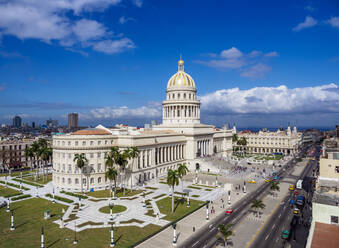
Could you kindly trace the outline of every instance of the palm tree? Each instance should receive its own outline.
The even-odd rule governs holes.
[[[280,191],[280,189],[279,182],[273,181],[272,180],[270,188],[273,194],[274,194],[274,191]]]
[[[109,167],[107,171],[105,173],[105,177],[106,181],[108,178],[110,181],[110,191],[112,194],[112,182],[113,180],[115,185],[114,188],[114,192],[116,188],[116,177],[118,173],[116,169],[113,167]]]
[[[83,192],[83,183],[82,179],[83,169],[88,161],[87,158],[86,158],[84,153],[78,154],[77,152],[74,156],[74,157],[73,161],[75,162],[76,160],[76,166],[80,169],[81,173],[81,192]],[[88,181],[87,184],[88,186]]]
[[[218,226],[218,230],[217,237],[219,237],[223,239],[224,243],[224,247],[226,247],[227,243],[227,239],[231,236],[234,235],[233,231],[231,230],[232,226],[232,224],[219,224]]]
[[[241,150],[243,151],[244,147],[247,145],[247,141],[245,137],[241,137],[241,138],[237,140],[237,145],[241,146]]]
[[[31,166],[31,172],[33,168],[33,163],[34,153],[33,149],[31,147],[27,147],[25,150],[25,155],[26,159],[29,158],[30,158]]]
[[[167,184],[172,188],[172,214],[174,211],[174,186],[177,186],[179,183],[179,175],[177,170],[175,170],[169,169],[171,170],[168,170],[167,180]]]
[[[40,146],[38,142],[39,141],[34,141],[31,146],[32,151],[34,154],[34,168],[36,165],[36,161],[38,160],[39,156],[39,150]]]
[[[115,163],[119,166],[121,173],[123,191],[123,195],[125,195],[124,178],[126,166],[127,166],[129,157],[130,150],[129,148],[125,150],[122,152],[116,147],[112,147],[111,150],[112,155]]]
[[[43,180],[44,182],[45,174],[45,167],[47,164],[47,163],[52,155],[52,148],[47,145],[46,146],[42,146],[40,149],[39,154],[40,152],[40,158],[41,158],[43,162],[44,160],[43,169],[44,167],[43,176]]]
[[[238,137],[236,133],[234,134],[233,134],[232,138],[232,142],[235,143],[238,141]]]
[[[138,148],[134,146],[133,148],[132,146],[129,152],[129,158],[132,159],[133,159],[132,164],[132,170],[133,170],[135,158],[138,158],[140,152],[139,152]],[[133,183],[132,180],[133,176],[131,176],[131,189],[132,191],[132,187]]]
[[[265,207],[265,205],[262,200],[257,200],[257,199],[253,201],[251,207],[253,209],[254,209],[258,217],[258,209],[264,209]]]
[[[183,164],[178,164],[178,169],[177,169],[180,180],[181,178],[182,188],[182,193],[183,191],[183,178],[189,171],[186,165],[186,163],[181,163]]]

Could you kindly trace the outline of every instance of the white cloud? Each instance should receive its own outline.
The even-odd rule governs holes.
[[[142,7],[143,1],[141,0],[132,0],[132,3],[138,7]]]
[[[311,12],[312,12],[316,9],[310,5],[309,5],[305,7],[305,9]]]
[[[119,22],[120,24],[124,24],[128,22],[129,21],[135,20],[134,19],[134,18],[122,16],[122,17],[119,18]]]
[[[339,17],[332,17],[326,22],[329,23],[332,27],[339,28]]]
[[[214,68],[221,69],[235,70],[239,71],[241,76],[252,78],[257,78],[262,77],[271,70],[271,67],[266,64],[270,58],[277,57],[280,55],[275,51],[264,53],[258,50],[254,50],[246,54],[242,52],[236,47],[232,47],[232,48],[221,51],[220,54],[212,53],[206,53],[212,59],[208,60],[199,60],[194,62]]]
[[[242,52],[237,49],[238,48],[233,47],[232,48],[225,50],[221,51],[220,55],[222,58],[233,59],[239,58],[243,56]]]
[[[209,94],[200,97],[202,110],[209,114],[221,115],[224,114],[254,114],[258,113],[263,114],[294,114],[299,113],[303,114],[320,112],[323,113],[339,113],[339,86],[333,83],[331,84],[313,87],[297,88],[290,89],[283,85],[276,87],[257,87],[246,90],[240,90],[239,88],[225,89],[219,90]]]
[[[119,40],[105,40],[98,42],[93,45],[93,49],[97,51],[103,52],[109,54],[113,54],[122,52],[128,49],[136,48],[133,42],[129,39],[127,38],[123,38]]]
[[[44,42],[49,43],[55,42],[62,46],[66,47],[71,51],[79,51],[79,48],[87,48],[95,46],[99,42],[109,42],[113,44],[121,42],[121,40],[115,40],[113,36],[113,32],[109,31],[103,24],[95,20],[91,20],[83,17],[87,12],[102,11],[111,6],[117,5],[122,0],[55,0],[51,1],[41,0],[14,0],[10,1],[0,1],[0,37],[4,35],[11,35],[21,39],[37,39]]]
[[[131,119],[135,118],[144,119],[153,118],[157,118],[161,117],[161,110],[162,109],[157,106],[144,106],[137,108],[131,108],[124,106],[120,107],[110,107],[96,108],[91,110],[90,112],[83,115],[84,118],[89,118],[89,119],[93,118],[98,119]]]
[[[295,31],[299,31],[303,29],[312,27],[316,25],[317,25],[318,21],[310,16],[308,16],[306,17],[304,22],[300,23],[291,30]]]
[[[241,74],[241,76],[255,79],[256,78],[263,78],[265,75],[266,74],[272,70],[273,69],[269,66],[265,64],[260,63],[245,69]]]
[[[272,52],[267,53],[263,56],[268,57],[278,57],[279,55],[276,51],[272,51]]]

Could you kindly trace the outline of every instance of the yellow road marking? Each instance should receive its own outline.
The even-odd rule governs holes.
[[[252,243],[256,238],[258,234],[259,234],[261,230],[265,225],[267,222],[275,212],[282,201],[286,196],[288,192],[286,192],[281,199],[276,205],[271,213],[266,220],[260,227],[249,242],[246,246],[246,248],[249,248]]]

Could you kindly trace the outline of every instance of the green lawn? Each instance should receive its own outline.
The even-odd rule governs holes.
[[[13,177],[20,176],[21,175],[20,172],[12,172],[11,175]],[[31,171],[24,171],[23,170],[22,175],[25,175],[31,173]],[[9,173],[3,173],[5,174],[0,174],[0,178],[1,177],[9,176]]]
[[[16,196],[22,194],[21,192],[13,189],[4,187],[5,186],[0,186],[0,196],[7,198],[9,197]]]
[[[114,214],[126,211],[128,209],[124,206],[120,205],[114,205],[114,207],[112,209],[112,213]],[[101,208],[100,207],[99,211],[106,214],[110,214],[110,210],[109,206],[106,206]]]
[[[102,190],[91,192],[86,193],[87,196],[90,196],[96,198],[107,198],[111,197],[111,194],[109,189],[105,189],[107,190]],[[125,196],[123,194],[123,190],[121,189],[117,189],[115,195],[115,197],[126,197],[133,196],[142,193],[142,190],[135,190],[131,191],[130,189],[126,189],[125,192]]]
[[[175,201],[174,208],[175,210],[173,214],[171,211],[171,205],[172,207],[171,197],[167,197],[165,198],[160,200],[156,202],[161,213],[165,214],[166,215],[163,219],[170,221],[174,221],[185,215],[190,212],[192,212],[204,204],[204,202],[190,199],[190,207],[186,206],[187,202],[186,198],[183,199],[179,197],[175,197]]]
[[[6,213],[5,208],[0,209],[0,243],[2,248],[31,248],[40,247],[41,227],[43,224],[45,233],[45,247],[54,248],[62,247],[69,248],[74,247],[73,242],[74,232],[67,228],[61,229],[51,221],[60,218],[62,208],[68,207],[58,204],[53,204],[49,201],[37,198],[27,200],[11,204],[11,208],[14,209],[14,220],[16,228],[14,231],[10,231],[10,213]],[[140,240],[161,228],[155,225],[150,224],[144,228],[140,228],[135,226],[123,227],[116,227],[114,235],[118,241],[115,247],[119,248],[124,247],[129,247],[139,240]],[[109,247],[110,237],[109,228],[102,228],[98,229],[88,229],[77,233],[78,245],[75,247],[90,248],[94,247],[99,248],[104,248]],[[51,210],[52,218],[49,220],[44,220],[43,215],[43,210]]]
[[[41,175],[40,174],[38,178],[37,176],[37,181],[35,181],[35,176],[23,177],[23,181],[24,180],[40,184],[46,184],[50,182],[51,180],[52,182],[52,174],[48,174],[50,175],[47,175],[47,178],[45,175],[45,179],[43,182],[43,176]]]

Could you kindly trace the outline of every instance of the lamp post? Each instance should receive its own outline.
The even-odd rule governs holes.
[[[209,218],[209,204],[207,201],[206,208],[206,219],[208,222]]]
[[[52,203],[54,204],[55,202],[55,195],[54,186],[53,189],[53,193],[52,191],[53,197]]]
[[[218,179],[216,175],[216,186],[218,186]]]
[[[59,226],[60,229],[64,228],[64,222],[62,217],[61,216],[60,223],[60,228]]]
[[[110,247],[114,247],[114,235],[113,224],[111,225],[110,234],[111,234]]]
[[[243,193],[246,193],[246,182],[244,181],[243,189]]]
[[[20,191],[22,191],[22,178],[20,181]]]
[[[187,192],[187,207],[190,207],[190,203],[189,192]]]
[[[36,186],[36,197],[38,197],[38,186]]]
[[[5,177],[5,185],[7,188],[7,174]]]
[[[228,205],[231,205],[231,192],[229,189],[228,194]]]
[[[177,244],[177,240],[176,229],[176,225],[178,224],[174,223],[172,224],[173,230],[173,246],[176,246]]]
[[[113,202],[111,202],[109,203],[110,213],[110,220],[113,221],[113,214],[112,210],[114,205]]]
[[[15,230],[14,221],[14,210],[12,210],[11,213],[11,225],[10,229],[11,231]]]
[[[81,211],[81,197],[79,195],[78,201],[79,207],[79,211]]]
[[[7,207],[6,212],[10,212],[10,198],[8,196],[8,203]]]
[[[145,196],[145,191],[143,191],[143,207],[146,207]]]
[[[44,248],[44,229],[42,226],[41,237],[41,248]]]
[[[74,223],[74,231],[75,229],[74,235],[74,239],[73,244],[77,244],[78,243],[76,235],[76,220]]]

